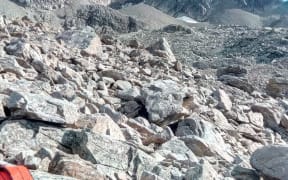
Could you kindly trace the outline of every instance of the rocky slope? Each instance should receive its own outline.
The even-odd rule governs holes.
[[[253,28],[225,25],[220,26],[191,27],[176,25],[168,25],[156,30],[143,30],[137,28],[141,23],[121,14],[116,10],[93,4],[79,4],[84,8],[71,11],[70,17],[75,17],[76,21],[66,19],[66,26],[55,26],[46,22],[37,22],[28,16],[20,18],[0,16],[0,164],[6,163],[24,165],[29,168],[34,179],[47,179],[128,180],[135,179],[144,180],[167,179],[176,180],[261,179],[276,179],[285,180],[287,176],[288,132],[288,69],[287,58],[288,28]],[[32,6],[23,9],[34,13]]]

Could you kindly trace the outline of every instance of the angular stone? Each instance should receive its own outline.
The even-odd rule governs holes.
[[[237,113],[237,119],[236,120],[241,123],[249,123],[249,120],[245,113],[242,111],[238,112]]]
[[[288,79],[280,78],[273,78],[275,79],[270,79],[267,85],[266,86],[266,92],[270,95],[274,97],[288,97]]]
[[[178,165],[180,164],[174,166],[170,165],[166,164],[168,165],[161,165],[155,166],[151,172],[152,173],[156,175],[162,179],[180,180],[184,179],[184,175],[185,176],[179,169],[181,168],[181,165],[185,166],[183,165],[185,164]],[[179,167],[176,167],[177,166]],[[153,179],[153,176],[152,177]]]
[[[230,75],[235,76],[242,77],[248,74],[246,73],[248,72],[247,69],[243,68],[245,67],[237,66],[229,66],[227,67],[221,68],[217,70],[217,76],[219,77],[223,75]]]
[[[78,118],[78,111],[75,105],[63,100],[55,99],[49,96],[45,95],[28,93],[22,92],[17,92],[15,91],[10,94],[8,101],[7,107],[11,112],[11,116],[17,117],[18,116],[23,117],[27,117],[31,119],[44,121],[53,123],[64,124],[68,124],[73,125]]]
[[[165,180],[163,179],[157,175],[150,172],[144,171],[141,176],[140,180]]]
[[[134,87],[130,89],[126,89],[118,91],[117,90],[116,96],[122,99],[127,101],[131,101],[139,99],[141,95],[140,90],[139,88],[135,87]]]
[[[50,162],[53,155],[58,148],[66,148],[59,144],[60,143],[64,132],[61,128],[50,127],[46,124],[33,121],[20,120],[4,121],[0,127],[0,150],[5,156],[5,160],[10,161],[17,163],[17,161],[21,164],[26,164],[30,166],[34,169],[39,167],[40,170],[48,171],[48,165]],[[39,163],[39,157],[42,160]]]
[[[5,21],[3,16],[1,14],[0,19],[0,29],[3,29],[6,25]]]
[[[259,175],[255,172],[255,170],[247,168],[242,167],[238,165],[235,167],[234,167],[231,173],[231,174],[235,179],[242,180],[258,180],[260,179]]]
[[[259,127],[263,128],[262,127],[264,126],[263,115],[260,113],[256,113],[251,111],[248,113],[248,117],[251,123],[256,126]]]
[[[185,179],[197,180],[208,180],[219,179],[219,178],[217,173],[209,163],[205,160],[201,160],[199,164],[198,164],[194,167],[191,168],[187,170],[185,177]]]
[[[273,128],[277,128],[281,121],[282,116],[280,111],[272,105],[267,103],[257,103],[259,104],[254,104],[251,108],[254,112],[258,112],[262,114],[264,118],[265,125],[273,129]]]
[[[85,55],[101,55],[102,51],[101,41],[97,34],[95,32],[93,28],[87,26],[80,30],[68,30],[63,32],[56,37],[57,40],[63,40],[69,47],[74,48],[78,48],[82,50],[82,54]]]
[[[219,102],[217,106],[222,109],[227,110],[225,111],[230,111],[232,107],[232,100],[231,102],[230,98],[224,90],[220,89],[219,89],[214,93],[217,98],[218,98]]]
[[[81,53],[84,56],[96,56],[101,57],[103,51],[102,49],[102,45],[101,40],[99,36],[95,35],[95,36],[90,42],[90,43],[87,48],[82,50]]]
[[[71,132],[66,132],[62,139],[62,144],[71,148],[74,154],[78,154],[82,159],[92,162],[94,164],[101,164],[102,166],[106,166],[110,168],[116,169],[119,171],[124,171],[133,170],[133,168],[138,171],[133,173],[138,173],[139,170],[149,170],[154,162],[153,158],[141,151],[137,150],[133,147],[123,142],[112,139],[108,136],[96,134],[85,132],[69,131]]]
[[[36,157],[36,152],[32,151],[33,150],[29,150],[27,151],[23,151],[17,155],[16,156],[14,160],[16,161],[17,165],[23,165],[28,168],[30,169],[34,169],[35,170],[39,168],[41,160],[39,157]]]
[[[288,115],[284,114],[282,117],[281,121],[281,125],[285,128],[288,129]]]
[[[175,63],[177,61],[172,51],[168,42],[165,38],[162,38],[159,40],[154,44],[147,48],[153,55],[166,58],[169,64],[170,63]]]
[[[182,87],[173,81],[169,80],[157,80],[145,86],[141,91],[141,98],[144,104],[149,115],[149,120],[154,123],[160,123],[172,121],[179,118],[185,114],[185,110],[182,106],[183,104],[183,100],[186,96],[186,89]]]
[[[223,81],[224,83],[229,85],[233,87],[235,87],[249,93],[252,93],[254,91],[254,87],[249,83],[247,79],[239,77],[228,75],[221,75],[223,76],[219,77],[219,80]]]
[[[205,127],[201,118],[197,115],[192,115],[179,122],[176,132],[176,136],[183,137],[181,136],[195,135],[201,137],[204,135]]]
[[[123,90],[127,90],[132,88],[132,86],[130,82],[128,81],[119,80],[115,82],[114,85],[115,86],[119,89]]]
[[[172,131],[169,127],[164,127],[162,131],[152,135],[143,140],[143,144],[146,145],[153,143],[160,144],[162,144],[170,140],[174,137],[174,135]]]
[[[110,116],[113,120],[115,122],[118,124],[122,123],[120,122],[125,122],[129,119],[126,116],[121,113],[118,112],[113,109],[110,105],[106,104],[104,105],[103,105],[99,107],[99,111],[100,113],[104,113]]]
[[[288,163],[287,165],[288,159],[288,146],[286,145],[269,145],[271,146],[266,146],[262,148],[257,150],[253,153],[251,157],[250,162],[253,168],[254,168],[261,173],[264,177],[274,179],[286,179],[288,176]]]
[[[137,102],[135,101],[128,101],[128,102],[123,105],[122,104],[121,112],[125,114],[126,116],[131,118],[139,116],[139,113],[140,115],[142,108],[143,110],[143,106]]]
[[[89,115],[81,116],[77,122],[75,123],[76,127],[81,128],[86,128],[91,129],[91,132],[97,133],[102,135],[106,135],[109,136],[114,139],[125,141],[125,138],[119,126],[106,114],[92,114],[94,115]]]
[[[214,115],[213,118],[214,121],[216,126],[222,129],[228,130],[232,130],[234,129],[232,125],[228,122],[227,118],[224,116],[222,112],[216,109],[212,109],[213,115]]]
[[[190,148],[194,154],[200,157],[207,156],[213,156],[215,153],[213,148],[209,147],[209,144],[206,143],[205,140],[199,137],[195,136],[186,136],[181,138],[181,140],[185,142],[186,146]]]
[[[96,166],[89,162],[83,160],[76,155],[70,155],[62,153],[57,153],[51,162],[49,166],[49,172],[55,174],[60,175],[67,176],[79,179],[93,180],[95,179],[104,180],[108,180],[108,177],[106,177],[98,170]]]
[[[5,46],[4,50],[5,50],[7,54],[12,55],[19,56],[23,55],[23,53],[24,49],[28,47],[29,46],[24,40],[19,38],[20,39],[12,39],[8,45],[6,46]]]
[[[198,160],[197,158],[191,150],[186,146],[184,142],[178,139],[175,138],[161,145],[157,151],[156,152],[160,154],[164,157],[170,159],[168,158],[172,156],[177,157],[178,155],[178,158],[177,159],[182,161],[183,162],[187,161],[198,162]]]
[[[102,76],[111,78],[115,80],[115,81],[120,80],[125,80],[126,78],[125,74],[119,71],[113,70],[105,70],[101,72],[101,74]]]
[[[252,136],[256,136],[256,132],[255,131],[251,126],[250,124],[242,124],[238,126],[237,129],[238,132],[246,135],[254,137]]]
[[[19,65],[15,58],[11,57],[7,58],[0,58],[0,72],[2,73],[6,73],[10,72],[15,74],[20,77],[23,77],[25,75],[24,68]]]

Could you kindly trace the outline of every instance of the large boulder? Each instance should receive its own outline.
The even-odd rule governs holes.
[[[161,39],[154,43],[154,44],[147,48],[153,55],[165,58],[166,59],[168,63],[175,63],[176,61],[176,59],[174,55],[168,42],[165,38],[161,38]]]
[[[0,152],[5,156],[4,160],[12,163],[16,163],[22,165],[27,165],[34,169],[38,169],[47,171],[50,162],[58,148],[62,148],[64,147],[58,143],[62,141],[61,140],[64,133],[62,129],[55,127],[50,127],[43,123],[23,120],[4,121],[0,126]],[[37,158],[41,159],[39,163]]]
[[[193,151],[196,155],[201,157],[206,156],[218,156],[228,162],[232,162],[233,160],[231,149],[224,141],[224,140],[221,135],[212,124],[206,121],[195,115],[194,115],[187,118],[178,124],[178,127],[176,131],[176,135],[179,136],[181,140],[185,142],[186,146]]]
[[[286,145],[269,145],[271,146],[266,146],[262,148],[255,151],[252,155],[250,161],[251,165],[257,170],[265,177],[269,179],[276,179],[283,180],[287,179],[288,175],[288,163],[287,165],[288,159],[288,146]]]
[[[185,108],[183,108],[183,100],[187,95],[187,90],[175,82],[171,80],[158,80],[148,84],[142,88],[141,93],[141,97],[149,116],[149,120],[154,123],[160,124],[166,121],[172,121],[179,118],[185,114]]]
[[[140,172],[145,170],[149,171],[158,163],[151,156],[129,144],[122,141],[118,141],[113,139],[106,135],[95,134],[83,131],[82,132],[76,131],[66,131],[62,139],[62,144],[66,146],[71,148],[74,154],[78,154],[81,158],[94,164],[99,164],[105,167],[109,167],[109,169],[103,170],[105,175],[106,174],[112,175],[116,172],[123,171],[131,171],[135,175],[140,177],[141,176]]]
[[[82,55],[96,55],[100,56],[102,53],[102,45],[100,37],[97,35],[93,29],[89,27],[86,27],[80,30],[68,30],[61,33],[56,37],[57,40],[61,40],[65,42],[69,47],[81,49],[82,51],[81,50]]]
[[[53,123],[68,125],[73,125],[77,121],[78,117],[78,110],[76,106],[68,101],[56,99],[51,97],[47,95],[40,94],[36,94],[24,92],[17,92],[15,91],[10,94],[10,96],[8,100],[7,107],[10,111],[12,117],[25,117],[30,119],[43,121]]]

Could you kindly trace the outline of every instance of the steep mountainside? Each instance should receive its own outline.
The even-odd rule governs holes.
[[[134,5],[120,9],[120,13],[121,11],[122,13],[140,20],[146,24],[148,29],[157,29],[162,28],[165,26],[172,24],[186,25],[184,22],[176,19],[175,18],[164,13],[159,10],[155,9],[155,8],[142,3],[139,4],[135,5]]]
[[[155,7],[171,15],[176,16],[182,16],[183,14],[194,18],[201,21],[206,20],[209,16],[214,15],[214,13],[223,11],[225,9],[238,8],[250,11],[260,11],[267,7],[271,6],[271,5],[280,3],[280,0],[249,0],[251,1],[243,0],[185,0],[181,1],[173,0],[145,0],[145,4],[146,3]]]

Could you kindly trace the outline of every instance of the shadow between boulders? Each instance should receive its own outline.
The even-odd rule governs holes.
[[[66,130],[62,138],[61,143],[58,148],[62,150],[63,146],[69,149],[71,149],[71,152],[68,152],[64,150],[64,152],[72,154],[77,154],[83,159],[92,162],[93,164],[97,164],[97,162],[94,158],[92,154],[89,150],[86,145],[87,145],[88,139],[87,135],[84,130],[80,131],[68,130],[67,132]]]

